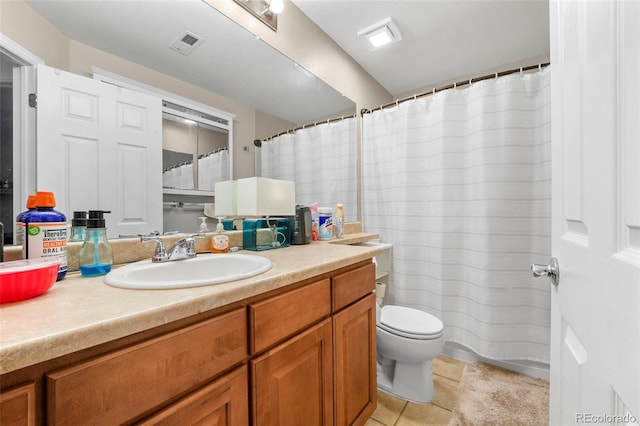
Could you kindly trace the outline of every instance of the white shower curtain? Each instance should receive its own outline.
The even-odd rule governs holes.
[[[260,154],[261,177],[295,181],[296,199],[297,204],[309,205],[313,203],[323,206],[335,208],[336,203],[344,203],[345,222],[357,220],[357,177],[356,154],[356,118],[350,117],[341,120],[320,124],[262,142]]]
[[[221,182],[230,179],[229,174],[229,153],[227,148],[212,152],[205,155],[198,159],[198,189],[203,190],[214,190],[216,182]]]
[[[534,280],[529,268],[531,263],[548,263],[551,252],[550,72],[549,68],[532,74],[518,74],[474,83],[466,88],[443,91],[427,97],[405,102],[396,107],[363,115],[363,223],[367,232],[376,232],[393,245],[392,299],[394,303],[424,310],[440,317],[445,326],[445,340],[460,343],[488,358],[549,362],[550,285],[548,280]]]

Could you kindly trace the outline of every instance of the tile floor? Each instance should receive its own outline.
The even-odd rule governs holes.
[[[378,390],[378,407],[365,426],[408,426],[447,425],[456,400],[457,388],[463,372],[465,362],[441,355],[432,362],[436,395],[435,399],[429,404],[419,404],[405,401]]]

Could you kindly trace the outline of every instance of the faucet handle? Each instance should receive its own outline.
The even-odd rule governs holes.
[[[162,239],[156,236],[149,236],[141,235],[139,240],[143,243],[154,241],[156,242],[155,254],[152,259],[153,262],[159,262],[166,258],[167,255]]]
[[[195,256],[196,254],[195,246],[195,242],[194,238],[204,238],[207,236],[203,233],[196,233],[198,234],[193,234],[190,236],[182,240],[185,244],[187,248],[188,254],[190,256]]]

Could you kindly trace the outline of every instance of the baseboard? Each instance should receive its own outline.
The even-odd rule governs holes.
[[[452,342],[446,342],[444,347],[443,354],[450,357],[467,362],[479,361],[500,367],[536,378],[540,378],[549,382],[549,365],[542,363],[530,361],[522,361],[518,360],[510,361],[501,361],[489,359],[480,356],[465,346]]]

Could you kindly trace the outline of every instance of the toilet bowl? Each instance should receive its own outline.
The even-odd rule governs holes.
[[[444,342],[443,323],[436,317],[423,311],[407,307],[391,305],[386,305],[381,308],[378,304],[376,313],[377,361],[377,384],[379,389],[406,400],[422,403],[430,402],[435,397],[431,365],[433,359],[442,353]]]

